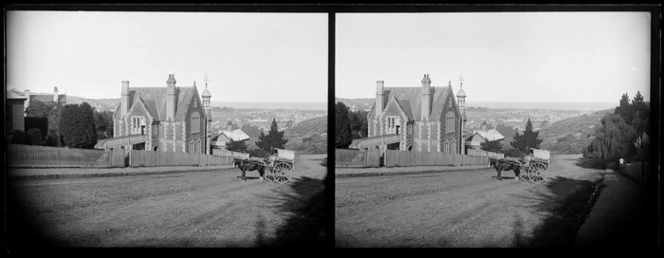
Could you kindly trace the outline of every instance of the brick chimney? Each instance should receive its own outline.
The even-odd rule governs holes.
[[[174,74],[169,74],[169,77],[166,82],[167,82],[167,104],[166,120],[173,121],[175,116],[176,107],[175,87],[176,81],[174,77]]]
[[[121,96],[121,105],[120,109],[121,117],[125,117],[127,114],[130,105],[129,100],[128,91],[129,93],[129,81],[122,81]]]
[[[54,87],[53,101],[57,104],[58,102],[58,88],[56,87]]]
[[[428,74],[424,74],[424,76],[421,82],[422,83],[421,102],[421,120],[424,121],[429,121],[429,119],[431,108],[431,81]]]
[[[27,89],[25,90],[24,91],[24,96],[26,97],[25,108],[27,109],[28,105],[29,107],[30,101],[30,91],[31,90]]]
[[[376,92],[375,109],[376,117],[380,116],[383,110],[384,104],[384,81],[380,80],[378,80],[376,84]]]

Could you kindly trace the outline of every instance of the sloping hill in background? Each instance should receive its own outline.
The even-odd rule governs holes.
[[[354,111],[361,110],[369,110],[375,102],[375,98],[357,98],[351,99],[339,98],[335,98],[335,103],[337,102],[341,102],[343,103],[352,110]]]
[[[95,107],[99,110],[113,110],[117,109],[117,108],[120,103],[120,98],[97,99],[91,99],[68,95],[67,98],[67,103],[70,104],[82,104],[80,103],[86,102],[90,104],[91,106]]]
[[[539,136],[543,141],[540,148],[549,150],[553,154],[581,154],[594,138],[595,129],[601,125],[601,118],[608,114],[612,113],[615,109],[608,109],[589,114],[570,118],[559,121],[552,124],[547,128],[540,130]]]
[[[286,149],[295,151],[298,154],[323,154],[327,153],[327,116],[322,117],[317,117],[304,121],[285,131],[284,137],[289,140],[286,144]]]

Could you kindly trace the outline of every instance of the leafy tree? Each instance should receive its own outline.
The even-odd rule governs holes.
[[[624,94],[623,94],[620,100],[619,105],[615,110],[614,113],[621,116],[625,122],[630,123],[631,121],[631,109],[632,109],[629,101],[629,97],[627,93],[626,93]]]
[[[540,128],[544,128],[548,127],[549,123],[549,121],[547,120],[543,120],[540,124]]]
[[[15,144],[25,144],[25,134],[22,132],[24,131],[16,130],[15,130],[12,135],[10,143]]]
[[[104,139],[113,137],[113,113],[109,111],[103,111],[99,112],[93,109],[94,114],[94,118],[98,139]]]
[[[492,124],[485,120],[483,120],[482,124],[481,122],[481,127],[485,127],[486,130],[490,130],[495,128],[494,127]]]
[[[512,140],[510,143],[512,147],[520,151],[525,153],[530,148],[539,148],[539,146],[543,140],[538,138],[539,131],[533,131],[533,127],[530,118],[529,118],[526,124],[526,128],[521,136],[517,130]]]
[[[294,124],[295,123],[291,120],[288,120],[286,124],[286,128],[292,128]]]
[[[601,119],[602,126],[596,129],[595,133],[596,137],[584,152],[584,156],[599,159],[617,159],[621,157],[629,158],[635,151],[634,143],[636,139],[636,133],[634,129],[626,123],[622,116],[615,114],[609,114]]]
[[[25,112],[27,117],[44,117],[44,118],[48,117],[51,110],[55,108],[55,104],[49,103],[44,103],[40,101],[31,101],[29,105]]]
[[[269,152],[261,148],[258,148],[254,149],[250,149],[248,152],[251,158],[252,157],[264,158],[267,157],[269,154]]]
[[[517,157],[517,158],[522,156],[522,155],[526,153],[514,148],[510,148],[503,151],[503,153],[508,157]]]
[[[644,135],[637,137],[637,138],[634,144],[635,148],[636,148],[638,160],[647,160],[649,156],[650,140],[649,136],[645,133],[642,134]]]
[[[368,136],[368,125],[367,118],[368,112],[366,111],[360,110],[356,112],[349,111],[350,127],[351,127],[352,139],[365,138]]]
[[[64,146],[64,142],[60,133],[59,127],[60,123],[60,115],[63,108],[58,106],[53,109],[49,112],[48,119],[47,147],[48,146],[60,147]]]
[[[595,133],[596,137],[584,151],[584,156],[599,159],[613,159],[624,158],[628,160],[647,158],[647,148],[649,140],[647,136],[650,132],[650,116],[649,103],[645,101],[639,90],[630,103],[628,93],[622,95],[619,106],[615,109],[614,113],[606,116],[602,119],[602,126],[595,129]],[[642,136],[637,138],[640,134]]]
[[[96,129],[92,107],[86,102],[79,105],[71,104],[64,106],[61,115],[59,128],[64,140],[65,145],[74,148],[93,148],[97,141],[97,136]]]
[[[40,129],[36,128],[32,128],[28,130],[26,135],[27,137],[25,138],[26,144],[33,145],[43,145],[43,139],[42,134]]]
[[[258,147],[268,152],[270,152],[274,148],[278,148],[283,149],[285,145],[288,140],[283,138],[284,132],[279,132],[277,123],[275,118],[271,125],[270,130],[266,136],[262,131],[259,137],[255,144]]]
[[[46,136],[49,130],[48,123],[48,118],[46,117],[25,117],[24,120],[24,124],[26,132],[29,132],[31,128],[32,129],[39,129],[41,132],[41,136]]]
[[[231,139],[226,145],[226,149],[230,151],[236,152],[240,152],[245,153],[247,152],[248,147],[245,141],[235,141]]]
[[[482,142],[480,148],[485,151],[494,152],[498,152],[498,153],[502,152],[502,144],[500,140],[496,140],[498,141],[490,141]]]
[[[335,134],[336,138],[335,145],[336,148],[341,148],[343,149],[348,148],[352,141],[352,134],[351,125],[348,112],[348,108],[341,102],[337,102],[335,108]]]

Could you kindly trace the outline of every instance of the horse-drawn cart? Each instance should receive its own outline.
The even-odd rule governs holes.
[[[253,157],[247,158],[242,158],[234,157],[233,162],[234,166],[238,166],[242,171],[242,178],[245,179],[245,171],[249,171],[258,170],[262,178],[269,181],[281,183],[285,183],[289,182],[292,176],[292,169],[294,165],[294,152],[289,150],[279,149],[273,149],[272,154],[269,156],[263,159]]]
[[[549,163],[550,155],[549,151],[530,148],[528,154],[519,159],[507,157],[500,159],[491,158],[491,164],[494,165],[500,176],[500,171],[513,170],[517,176],[526,181],[537,183],[542,183],[546,180]]]

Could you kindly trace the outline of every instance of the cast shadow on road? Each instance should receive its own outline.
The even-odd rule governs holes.
[[[594,182],[586,180],[580,180],[562,177],[548,178],[546,183],[540,187],[532,187],[527,195],[515,195],[524,205],[524,207],[535,208],[535,211],[540,214],[547,214],[542,223],[538,225],[533,229],[532,236],[526,236],[524,229],[524,220],[518,216],[513,224],[513,234],[515,247],[540,247],[571,248],[578,229],[585,220],[596,199],[603,186],[600,181]]]
[[[606,160],[598,159],[594,159],[586,158],[582,157],[582,158],[577,159],[575,165],[582,168],[591,169],[598,169],[603,170],[615,166],[615,161]]]
[[[290,214],[284,223],[276,229],[275,236],[269,239],[264,236],[265,228],[264,222],[259,221],[256,226],[256,233],[257,235],[255,245],[258,247],[305,247],[309,248],[322,247],[326,247],[327,228],[325,224],[325,194],[323,181],[319,179],[306,177],[295,178],[295,179],[287,184],[287,188],[277,188],[269,195],[260,197],[270,199],[269,203],[274,203],[274,207],[281,213]]]

